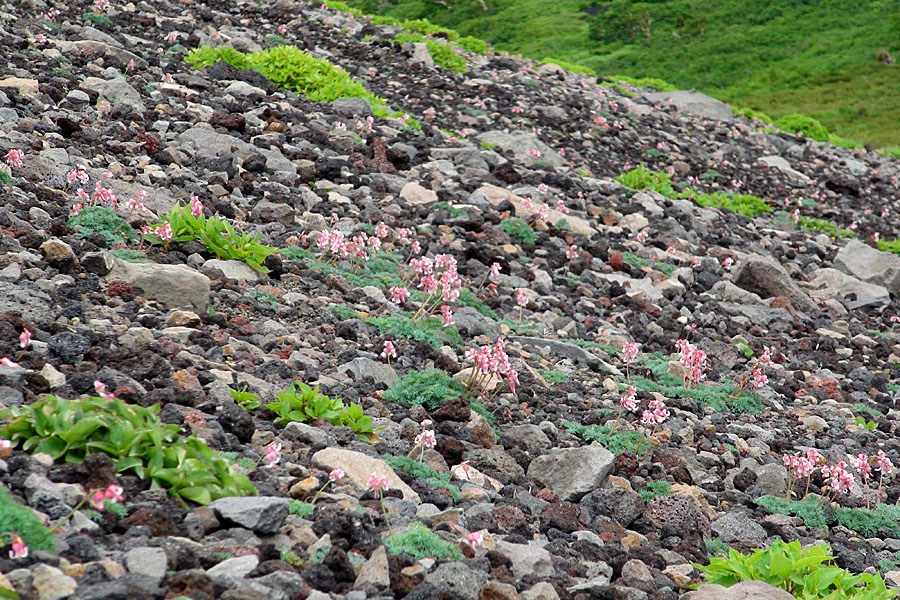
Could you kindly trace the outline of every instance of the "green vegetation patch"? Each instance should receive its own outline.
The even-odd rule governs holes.
[[[138,236],[129,223],[117,216],[113,210],[104,206],[90,206],[83,209],[76,215],[69,218],[68,222],[69,226],[76,230],[80,237],[86,238],[96,233],[105,239],[107,244],[111,245],[117,242],[121,243],[136,239]]]
[[[671,495],[671,486],[668,482],[660,480],[652,481],[647,484],[645,488],[639,491],[640,496],[646,501],[647,501],[656,496],[666,496]]]
[[[730,194],[721,191],[710,194],[703,193],[695,195],[693,199],[701,206],[722,209],[748,217],[752,218],[771,211],[772,209],[764,200],[756,196],[747,194]]]
[[[40,520],[31,509],[16,502],[8,490],[4,487],[0,487],[0,540],[0,544],[7,541],[5,534],[19,535],[30,550],[39,550],[50,551],[54,550],[54,539],[50,530],[43,526]]]
[[[388,550],[392,554],[408,553],[418,559],[429,558],[459,560],[462,556],[457,544],[446,542],[421,523],[415,523],[405,532],[387,538],[384,543]]]
[[[816,119],[812,117],[797,113],[790,113],[773,122],[775,126],[783,130],[791,133],[800,134],[804,137],[812,139],[821,142],[828,141],[829,133],[826,127]]]
[[[689,388],[684,386],[682,380],[668,373],[668,359],[650,356],[644,361],[657,381],[651,380],[645,377],[632,375],[628,383],[640,391],[655,392],[660,393],[667,397],[691,398],[700,401],[703,406],[709,406],[718,411],[728,411],[745,414],[756,414],[763,408],[757,394],[747,391],[735,395],[735,386],[731,383],[703,383]]]
[[[499,226],[502,230],[521,243],[526,244],[531,244],[535,243],[537,236],[529,225],[520,219],[516,218],[507,218],[500,222]]]
[[[465,58],[458,54],[449,44],[432,39],[419,34],[404,31],[394,37],[394,41],[401,44],[410,43],[424,43],[435,64],[445,69],[458,73],[464,73],[468,71],[468,67]]]
[[[802,228],[808,231],[825,233],[834,238],[855,237],[856,233],[854,231],[844,228],[842,228],[827,220],[819,218],[800,216],[797,225]]]
[[[118,398],[111,400],[95,397],[67,400],[53,395],[26,406],[12,408],[0,416],[11,419],[0,430],[0,435],[22,445],[22,450],[47,453],[56,461],[79,464],[88,453],[104,452],[113,459],[117,473],[129,472],[151,482],[151,488],[163,488],[182,502],[186,499],[203,505],[222,497],[255,494],[255,489],[246,476],[235,471],[228,460],[194,436],[182,436],[178,426],[161,422],[158,416],[160,406],[143,407],[129,404]]]
[[[828,524],[828,520],[823,509],[816,500],[811,498],[801,502],[780,497],[768,495],[755,500],[756,504],[773,514],[779,514],[798,517],[802,519],[809,530],[825,530]]]
[[[465,388],[463,384],[449,376],[445,371],[438,369],[429,369],[421,371],[414,371],[398,379],[384,393],[384,398],[389,401],[410,405],[422,405],[429,411],[435,410],[447,401],[455,399],[462,395]]]
[[[564,428],[571,433],[579,435],[586,440],[598,442],[612,453],[617,454],[628,452],[636,452],[638,448],[642,448],[642,454],[651,450],[653,445],[645,443],[646,439],[642,434],[636,431],[612,432],[609,427],[596,425],[587,426],[566,421],[562,421]]]
[[[462,498],[459,488],[450,483],[449,474],[439,472],[430,465],[402,456],[387,455],[382,458],[393,470],[402,470],[412,477],[425,480],[430,485],[436,489],[444,489],[456,502]]]
[[[289,389],[278,393],[277,400],[266,405],[276,416],[275,423],[285,425],[291,422],[307,422],[322,419],[335,425],[349,427],[363,440],[372,441],[376,438],[372,427],[373,417],[364,414],[361,405],[354,403],[345,404],[340,398],[331,398],[321,393],[318,387],[314,389],[302,382],[294,382]]]

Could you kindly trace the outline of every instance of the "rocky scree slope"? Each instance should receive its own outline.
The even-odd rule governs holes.
[[[781,540],[828,541],[842,568],[883,572],[895,586],[900,528],[888,518],[868,528],[839,511],[865,508],[864,487],[857,486],[814,519],[771,513],[763,497],[784,496],[789,477],[780,456],[817,449],[829,464],[880,451],[899,464],[895,334],[900,258],[875,249],[874,238],[896,239],[898,162],[869,153],[851,152],[759,127],[698,95],[625,97],[582,76],[501,56],[466,54],[468,73],[433,66],[421,47],[393,44],[397,30],[318,5],[283,1],[256,4],[149,2],[108,7],[102,17],[81,18],[93,5],[25,2],[4,5],[4,71],[0,84],[0,155],[23,151],[0,188],[0,357],[0,404],[22,412],[49,393],[63,400],[98,394],[94,381],[131,406],[159,406],[158,420],[209,446],[208,458],[250,478],[257,496],[210,497],[170,494],[99,451],[71,464],[16,441],[0,461],[0,481],[15,503],[33,509],[45,525],[66,515],[92,490],[121,485],[124,510],[80,511],[25,558],[0,557],[0,585],[25,598],[387,598],[680,598],[701,576],[691,564],[722,542],[742,551]],[[370,106],[354,98],[319,104],[274,86],[257,72],[220,63],[197,71],[182,60],[187,50],[207,43],[255,52],[283,40],[337,64],[408,119],[368,119]],[[136,232],[196,194],[208,218],[216,214],[279,251],[264,259],[268,277],[240,262],[220,259],[198,240],[151,245]],[[500,339],[520,380],[513,395],[506,383],[474,402],[438,376],[445,402],[405,403],[397,378],[431,369],[466,378],[467,351]],[[465,290],[453,307],[453,326],[415,321],[416,297],[399,308],[386,301],[418,255],[453,257]],[[365,411],[376,433],[301,417],[279,420],[266,406],[298,379]],[[775,210],[752,218],[699,204],[672,191],[632,190],[613,178],[641,164],[701,193],[726,191],[759,196]],[[315,243],[325,231],[351,236],[365,231],[383,241],[368,265],[333,259]],[[80,188],[93,192],[98,181],[121,201],[111,228],[70,219]],[[671,416],[649,438],[629,414],[615,423],[621,394],[631,384],[641,405],[663,400]],[[685,389],[675,342],[684,338],[708,354],[703,382]],[[753,393],[734,393],[733,385],[767,349],[772,349],[767,383]],[[367,489],[372,471],[389,479],[383,499]],[[889,477],[882,488],[884,504],[896,504],[900,490]],[[393,536],[424,535],[420,556]],[[427,428],[435,432],[435,448],[424,448],[415,438]],[[346,473],[311,502],[335,467]],[[639,343],[639,355],[625,364],[625,343]],[[801,224],[851,234],[850,239],[804,229]],[[398,349],[390,363],[380,355],[387,340]],[[817,474],[808,491],[829,495]],[[265,468],[270,449],[279,448],[280,462]]]

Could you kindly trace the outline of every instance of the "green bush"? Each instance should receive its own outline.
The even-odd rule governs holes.
[[[796,134],[802,133],[804,137],[810,138],[821,142],[828,141],[829,137],[829,132],[819,121],[809,116],[797,113],[790,113],[773,122],[775,126],[783,130]]]
[[[900,255],[900,239],[895,240],[879,240],[877,244],[879,250],[885,251]]]
[[[388,550],[392,554],[408,553],[418,559],[429,558],[458,560],[462,557],[458,545],[443,540],[421,523],[414,523],[408,531],[387,538],[384,543]]]
[[[275,424],[286,425],[291,422],[306,422],[321,419],[338,426],[350,427],[361,439],[372,441],[376,438],[372,425],[373,417],[364,414],[360,405],[352,403],[346,406],[340,398],[330,398],[320,392],[318,386],[314,389],[302,382],[294,382],[289,389],[279,393],[276,401],[266,404],[267,408],[277,415],[275,420]]]
[[[254,237],[236,231],[230,223],[218,216],[207,218],[204,214],[197,218],[191,214],[190,206],[176,204],[155,226],[160,226],[166,222],[170,223],[173,233],[173,241],[180,242],[195,240],[200,242],[211,252],[221,259],[242,261],[252,268],[264,274],[270,271],[261,263],[278,249],[259,243],[259,233]]]
[[[352,79],[347,72],[326,60],[316,58],[295,46],[282,45],[251,54],[245,54],[232,48],[203,46],[193,50],[184,59],[196,68],[203,68],[222,60],[237,68],[249,68],[256,69],[274,84],[301,94],[316,102],[329,102],[342,97],[357,97],[367,99],[372,106],[385,103],[372,94],[360,83]]]
[[[410,405],[422,405],[431,412],[441,406],[444,402],[458,398],[464,391],[464,384],[452,378],[444,371],[437,369],[428,369],[421,371],[414,371],[398,379],[384,393],[385,400]]]
[[[661,480],[652,481],[647,484],[645,488],[639,491],[640,496],[646,501],[647,501],[656,496],[666,496],[671,495],[671,486],[668,482]]]
[[[833,516],[837,523],[866,537],[874,537],[879,529],[883,527],[892,530],[896,533],[900,533],[900,506],[878,503],[873,510],[860,508],[856,509],[838,507],[833,510]]]
[[[21,537],[30,550],[39,550],[50,551],[54,550],[54,539],[50,530],[43,526],[40,520],[31,509],[16,502],[8,490],[4,487],[0,487],[0,546],[6,540],[4,534],[13,534]]]
[[[734,195],[719,191],[711,194],[695,194],[694,201],[698,204],[705,207],[710,207],[722,209],[751,218],[771,211],[772,209],[764,200],[756,196],[747,194],[740,194]]]
[[[383,459],[393,470],[402,470],[414,478],[426,480],[433,488],[446,490],[451,497],[458,502],[462,497],[459,488],[451,484],[448,474],[439,472],[431,466],[404,456],[385,455]]]
[[[401,44],[410,43],[425,43],[429,53],[436,64],[441,67],[459,73],[464,73],[468,71],[468,67],[465,58],[458,54],[449,44],[426,37],[420,34],[403,31],[394,38],[394,41]]]
[[[743,116],[751,119],[755,119],[763,122],[767,124],[773,124],[773,119],[766,113],[747,107],[738,108],[733,106],[731,107],[735,114]]]
[[[502,230],[523,244],[532,244],[536,242],[537,237],[529,225],[520,219],[516,218],[506,218],[498,225]]]
[[[663,92],[675,91],[679,89],[662,79],[649,77],[636,78],[623,75],[615,75],[608,77],[614,81],[626,83],[635,87],[646,88],[653,88]]]
[[[464,36],[456,40],[455,44],[468,52],[483,55],[489,54],[491,49],[489,44],[485,41],[471,36]]]
[[[557,65],[567,71],[574,73],[580,73],[589,75],[595,77],[597,74],[595,70],[585,66],[577,64],[561,59],[547,56],[541,59],[541,63],[547,64],[552,63]]]
[[[615,177],[616,181],[634,190],[652,190],[671,198],[676,198],[678,194],[672,185],[671,181],[671,177],[668,173],[653,171],[646,168],[642,165]]]
[[[827,220],[813,217],[800,216],[796,224],[803,229],[813,232],[822,232],[827,234],[834,238],[841,237],[855,237],[855,232],[846,228],[842,228]]]
[[[823,599],[832,600],[884,600],[896,597],[897,590],[888,591],[880,575],[861,574],[853,575],[847,570],[831,565],[830,545],[826,543],[821,545],[814,545],[804,550],[798,540],[787,544],[778,539],[768,548],[756,550],[747,556],[730,548],[727,558],[713,557],[707,567],[694,563],[696,568],[705,573],[709,582],[726,586],[748,580],[760,580],[785,590],[803,600]]]
[[[45,452],[57,461],[80,463],[88,453],[104,452],[113,459],[117,473],[130,472],[151,482],[151,488],[163,488],[180,500],[189,500],[206,505],[214,499],[229,496],[255,494],[255,489],[246,476],[233,470],[229,461],[194,436],[181,436],[179,426],[162,423],[158,418],[159,404],[148,408],[128,404],[119,398],[108,400],[96,397],[68,400],[54,396],[46,396],[43,400],[8,410],[1,416],[12,419],[0,429],[0,435],[21,444],[24,451]]]
[[[69,226],[76,230],[81,238],[85,238],[95,233],[103,237],[109,245],[119,242],[127,242],[138,237],[133,228],[124,220],[117,216],[113,210],[104,206],[89,206],[84,208],[76,215],[69,218],[68,222]]]

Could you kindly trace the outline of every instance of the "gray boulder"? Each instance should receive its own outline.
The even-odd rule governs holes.
[[[763,298],[782,296],[787,297],[795,309],[810,314],[815,314],[818,310],[817,306],[804,291],[797,286],[783,267],[772,259],[758,255],[751,255],[737,262],[732,279],[734,284],[744,289],[757,294]]]
[[[643,96],[651,103],[661,103],[673,106],[682,111],[695,114],[706,119],[728,121],[733,120],[733,112],[727,104],[694,90],[682,90],[684,91],[662,92],[646,94]]]
[[[210,281],[208,277],[184,265],[170,265],[151,263],[132,263],[113,258],[113,267],[104,278],[107,283],[114,280],[120,280],[129,283],[136,294],[150,300],[159,302],[171,308],[190,307],[200,314],[206,312],[210,290]]]
[[[528,467],[527,475],[548,488],[562,501],[576,502],[590,491],[600,487],[613,468],[615,456],[605,448],[597,444],[583,447],[556,449],[547,454],[535,458]]]
[[[856,239],[849,241],[835,257],[834,264],[836,268],[863,281],[884,287],[894,296],[900,295],[900,256],[875,249]]]
[[[258,497],[232,497],[222,498],[211,503],[210,506],[221,520],[233,523],[264,535],[277,533],[287,517],[289,510],[289,503],[287,498],[260,496]]]

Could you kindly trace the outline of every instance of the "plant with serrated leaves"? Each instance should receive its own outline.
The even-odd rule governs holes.
[[[255,270],[264,273],[270,272],[263,264],[266,258],[278,249],[259,243],[259,233],[254,237],[237,231],[229,222],[218,216],[208,218],[204,215],[194,216],[191,212],[191,206],[176,204],[168,213],[162,216],[160,222],[150,228],[159,227],[168,222],[172,230],[172,241],[181,242],[195,240],[200,242],[212,253],[221,259],[242,261]]]
[[[117,474],[128,472],[150,482],[152,488],[164,488],[182,503],[188,500],[204,505],[220,497],[256,494],[255,489],[246,476],[235,471],[227,460],[196,437],[181,435],[179,426],[163,423],[158,416],[160,405],[145,407],[128,404],[119,398],[109,399],[94,397],[69,400],[49,395],[32,404],[8,409],[0,417],[10,420],[0,428],[0,435],[22,445],[22,450],[46,453],[56,461],[71,463],[81,463],[87,454],[102,452],[112,457]]]
[[[709,583],[727,586],[746,580],[759,580],[785,590],[801,600],[887,600],[897,596],[897,590],[888,590],[881,576],[866,573],[855,575],[845,569],[832,565],[834,556],[830,555],[830,545],[826,543],[803,548],[798,540],[787,544],[777,538],[769,548],[756,550],[746,556],[730,548],[727,557],[713,557],[707,566],[692,564],[705,574]]]
[[[43,525],[40,520],[30,508],[15,501],[9,491],[4,487],[0,486],[0,545],[7,536],[18,535],[29,549],[50,551],[54,550],[54,539],[50,530]]]

